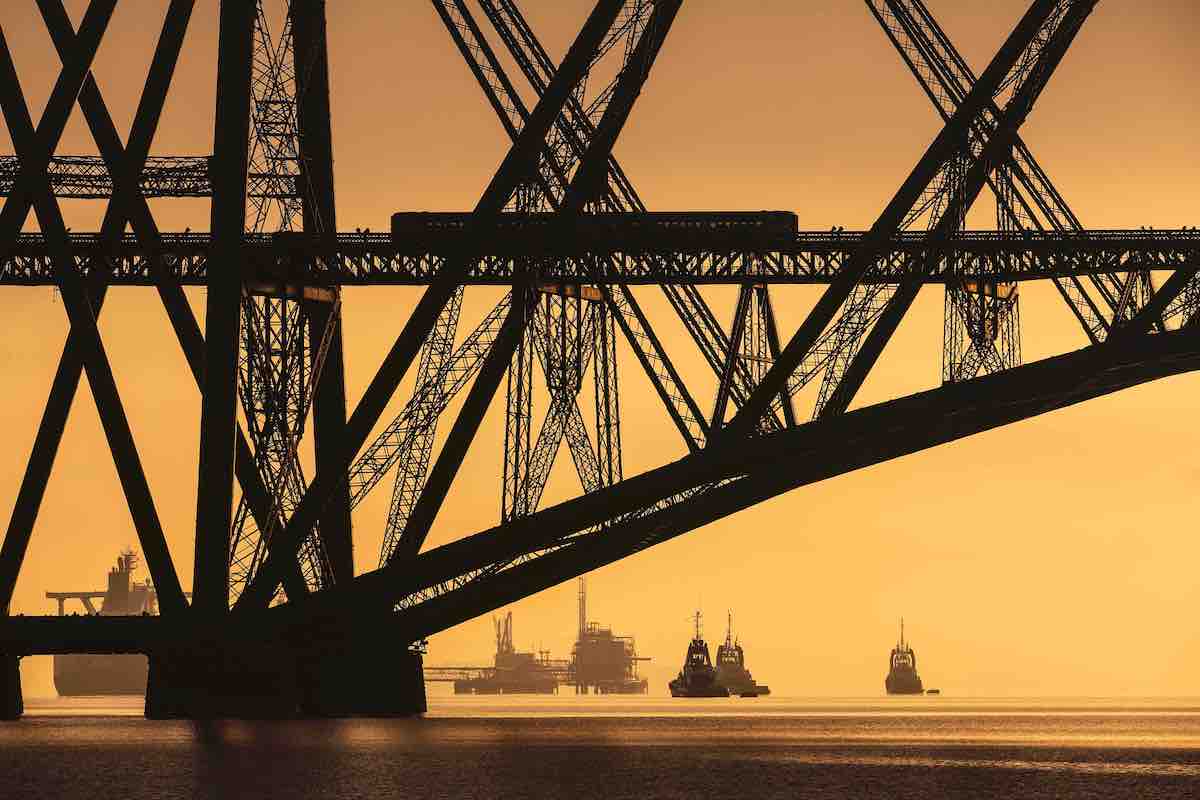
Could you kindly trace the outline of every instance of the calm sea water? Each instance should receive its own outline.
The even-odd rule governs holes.
[[[512,797],[615,798],[1200,798],[1200,700],[966,700],[949,698],[812,700],[777,698],[701,700],[561,696],[533,698],[465,698],[430,696],[430,713],[422,719],[268,723],[146,722],[140,699],[30,700],[25,721],[0,725],[0,798],[87,800],[118,798],[507,798]]]

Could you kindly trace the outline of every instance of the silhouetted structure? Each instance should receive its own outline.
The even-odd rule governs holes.
[[[579,581],[579,625],[577,639],[573,648],[567,680],[574,685],[577,694],[597,693],[602,694],[645,694],[648,690],[648,680],[638,675],[638,662],[650,659],[638,657],[634,637],[614,636],[612,629],[587,620],[586,577],[580,576]]]
[[[76,30],[58,0],[37,4],[65,67],[35,125],[7,46],[0,40],[0,96],[16,156],[0,163],[0,285],[56,285],[71,327],[0,553],[0,609],[7,611],[80,378],[86,373],[161,609],[161,617],[5,618],[0,626],[0,714],[20,715],[18,657],[34,653],[148,653],[147,714],[180,717],[402,714],[424,709],[421,653],[409,643],[808,483],[1200,366],[1200,345],[1189,330],[1200,302],[1200,232],[1086,231],[1018,133],[1094,6],[1096,0],[1035,0],[984,72],[975,76],[920,0],[866,0],[945,124],[868,232],[783,233],[792,218],[772,212],[651,216],[613,152],[683,0],[598,0],[564,58],[556,66],[513,0],[431,0],[512,145],[468,217],[427,217],[422,242],[398,235],[337,232],[324,0],[281,0],[283,29],[270,31],[264,2],[220,2],[214,152],[197,157],[149,156],[194,7],[194,0],[171,0],[129,138],[122,141],[90,68],[116,0],[91,0]],[[202,397],[192,604],[184,594],[97,323],[109,285],[155,286]],[[882,404],[847,411],[923,285],[946,285],[942,387]],[[410,284],[428,287],[351,414],[345,400],[341,285]],[[502,382],[505,426],[498,525],[426,553],[423,545]],[[663,454],[662,466],[627,480],[623,474],[618,336],[679,434],[678,452]],[[1091,346],[1021,366],[1018,281],[1052,279]],[[697,346],[716,389],[707,399],[668,352],[632,286],[653,283]],[[355,576],[350,510],[395,472],[378,570]],[[146,198],[212,197],[209,233],[161,232]],[[777,330],[771,284],[827,283],[821,298],[791,337]],[[465,285],[506,284],[512,289],[465,338],[458,329]],[[580,480],[581,496],[539,511],[547,481],[564,440]],[[62,196],[109,200],[100,232],[69,234],[58,203]],[[76,103],[96,140],[99,158],[56,153]],[[696,287],[709,282],[739,286],[728,329]],[[998,231],[964,232],[963,221],[986,188],[995,198]],[[412,396],[392,421],[381,417],[407,373],[415,373]],[[203,332],[182,290],[185,284],[207,288]],[[534,431],[535,372],[551,398],[539,429]],[[312,435],[316,474],[306,475],[297,455]],[[452,406],[458,410],[435,458],[437,427]],[[40,233],[19,233],[31,207]],[[815,404],[803,410],[797,401],[814,382]],[[561,231],[593,231],[568,246]],[[1157,288],[1149,270],[1175,271]]]
[[[900,631],[900,638],[896,646],[892,649],[889,660],[889,671],[885,680],[885,687],[888,694],[893,695],[918,695],[924,692],[923,684],[917,671],[917,659],[912,647],[905,642],[903,620],[901,620]]]
[[[740,642],[732,636],[732,616],[731,611],[728,615],[727,633],[725,641],[718,648],[716,656],[716,681],[727,690],[730,695],[753,697],[770,694],[769,686],[757,683],[745,664],[745,654]]]
[[[702,635],[701,626],[701,615],[698,610],[695,614],[695,633],[689,644],[683,665],[677,677],[668,683],[668,687],[673,697],[689,697],[693,698],[726,697],[730,691],[717,680],[717,671],[713,667],[708,647]]]
[[[140,655],[57,654],[53,658],[53,677],[56,690],[61,696],[116,695],[136,695],[144,692],[147,678],[147,659]],[[117,556],[116,565],[108,571],[106,590],[97,592],[46,592],[46,598],[58,601],[58,616],[64,616],[66,600],[79,600],[87,614],[111,616],[157,614],[157,603],[153,585],[132,580],[138,564],[136,554],[129,548]],[[92,601],[102,601],[98,610]]]
[[[508,612],[503,619],[493,619],[496,635],[496,651],[493,668],[475,676],[461,678],[454,681],[454,691],[458,694],[555,694],[565,667],[565,663],[552,661],[545,650],[537,653],[516,651],[513,643],[512,628],[512,613]]]

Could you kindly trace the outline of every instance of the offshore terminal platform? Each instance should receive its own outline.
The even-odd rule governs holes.
[[[455,694],[543,694],[558,693],[560,684],[573,685],[577,694],[645,694],[648,690],[648,680],[638,675],[638,662],[649,660],[638,656],[633,637],[614,635],[611,629],[587,620],[587,599],[586,576],[579,577],[579,618],[578,635],[569,660],[552,660],[548,651],[517,652],[513,643],[511,612],[494,621],[496,633],[496,651],[493,667],[427,666],[424,671],[426,681],[453,681]]]
[[[863,0],[887,42],[920,84],[942,126],[867,231],[801,231],[790,213],[650,212],[613,151],[660,59],[696,56],[662,49],[679,14],[708,12],[713,4],[666,0],[588,0],[577,36],[561,57],[550,55],[515,0],[429,0],[510,144],[474,207],[460,214],[396,217],[394,234],[347,232],[335,196],[327,31],[347,12],[322,0],[166,0],[155,50],[129,132],[120,132],[91,66],[120,0],[89,0],[76,28],[60,0],[39,0],[36,5],[62,66],[43,109],[31,110],[4,33],[0,30],[0,107],[16,153],[0,159],[0,287],[56,286],[70,323],[0,550],[0,717],[22,715],[19,658],[33,654],[144,654],[148,659],[146,713],[154,718],[404,715],[425,709],[420,640],[795,488],[1200,366],[1200,233],[1194,230],[1088,230],[1019,132],[1098,4],[1097,0],[1032,0],[992,59],[976,73],[922,0]],[[7,613],[82,375],[86,375],[162,613],[157,616],[11,616]],[[191,600],[185,595],[116,376],[126,372],[123,392],[156,393],[157,387],[110,357],[98,325],[109,287],[140,287],[157,293],[196,387],[200,434]],[[217,15],[212,152],[156,155],[154,141],[193,16]],[[416,285],[424,290],[354,407],[347,405],[342,320],[355,312],[343,286]],[[505,414],[496,524],[433,548],[426,540],[492,405]],[[930,389],[851,408],[921,288],[944,291],[944,333],[930,349]],[[622,466],[622,389],[618,361],[647,381],[676,440],[647,471],[627,477]],[[1023,363],[1020,283],[1047,280],[1078,325],[1082,348]],[[354,509],[389,478],[393,490],[377,567],[354,564]],[[780,284],[817,284],[821,294],[795,330],[779,329],[772,289]],[[177,197],[208,200],[207,224],[181,233],[162,230],[153,210]],[[542,508],[543,490],[563,441],[579,476],[579,495]],[[99,231],[68,231],[60,201],[70,198],[105,204]],[[509,289],[482,321],[462,320],[464,291],[479,284]],[[59,152],[68,119],[77,107],[95,143],[96,155]],[[736,286],[735,307],[719,314],[700,286]],[[657,334],[665,324],[684,326],[690,358]],[[995,228],[965,231],[967,212],[984,202]],[[414,388],[396,416],[385,413],[406,375]],[[205,288],[202,327],[184,287]],[[37,232],[21,232],[32,209]]]

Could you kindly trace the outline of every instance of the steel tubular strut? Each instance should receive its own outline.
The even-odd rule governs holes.
[[[868,6],[940,114],[947,120],[959,101],[976,79],[973,73],[922,2],[918,0],[867,0]],[[1082,230],[1082,226],[1023,141],[1018,135],[1007,164],[989,179],[1002,213],[1007,215],[1017,229],[1029,229],[1021,215],[1040,226],[1034,212],[1035,206],[1056,230]],[[1102,341],[1110,325],[1078,278],[1054,279],[1055,285],[1093,343]],[[1095,276],[1092,283],[1113,312],[1112,292],[1104,283],[1106,276]],[[889,12],[914,44],[910,48],[900,41],[899,34],[887,20]],[[1018,182],[1029,190],[1035,201],[1032,205],[1018,188]],[[1120,281],[1115,281],[1117,294],[1121,292]],[[921,56],[926,60],[923,65],[916,62]],[[1013,198],[1019,203],[1019,208],[1013,205]],[[886,9],[879,7],[881,1],[886,5]],[[936,80],[938,88],[930,84]]]
[[[262,608],[269,603],[280,580],[281,560],[293,558],[301,540],[315,524],[328,496],[345,478],[346,472],[450,297],[469,261],[463,257],[448,268],[425,293],[350,418],[339,456],[336,470],[318,470],[303,499],[254,580],[234,608]],[[619,0],[600,0],[566,57],[550,90],[544,95],[476,206],[477,219],[484,221],[499,213],[528,172],[527,168],[541,148],[568,95],[586,69],[599,40],[611,26],[620,8]]]
[[[503,332],[486,359],[437,461],[392,558],[415,555],[421,548],[486,410],[520,341],[532,307],[532,300],[519,304],[514,296],[512,315],[512,336]],[[592,197],[599,170],[606,165],[613,146],[625,124],[678,9],[680,0],[672,0],[656,7],[633,55],[618,79],[616,90],[597,128],[597,135],[581,159],[557,213],[566,216],[579,215]],[[578,77],[571,76],[571,86],[578,84]],[[611,28],[615,13],[605,29]],[[548,90],[541,102],[552,94]],[[565,71],[560,68],[555,80]]]
[[[699,410],[628,287],[618,285],[611,291],[605,291],[605,298],[639,361],[690,450],[696,450],[703,444],[707,429]],[[536,92],[541,95],[554,73],[553,65],[514,6],[506,3],[505,13],[522,32],[524,47],[517,40],[496,7],[486,0],[481,5]],[[595,129],[578,99],[573,96],[567,102],[568,120],[560,121],[559,128],[575,159],[580,159]],[[628,183],[612,155],[608,158],[610,177]],[[625,196],[625,207],[645,209],[629,186]],[[610,189],[608,203],[621,207],[619,197]],[[547,152],[547,158],[558,165],[557,152]],[[546,196],[552,203],[556,202],[553,193],[545,186]],[[669,299],[680,293],[664,287]],[[538,69],[530,61],[530,52],[538,61]],[[519,107],[519,98],[512,103]]]
[[[576,320],[578,329],[564,316],[556,326],[544,304],[539,304],[534,321],[533,337],[540,365],[550,391],[551,401],[529,459],[530,468],[524,485],[519,493],[520,502],[509,517],[527,515],[537,509],[562,441],[565,437],[584,491],[592,491],[599,487],[599,465],[586,430],[578,403],[578,397],[593,349],[590,344],[598,334],[595,328],[593,309],[585,307],[578,312],[588,320]],[[561,335],[558,342],[550,340],[556,328]],[[568,298],[562,298],[565,305],[572,301]]]
[[[1149,343],[1152,349],[1162,344],[1167,351],[1191,351],[1182,360],[1172,355],[1158,365],[1139,363],[1137,348],[1096,347],[1019,368],[1021,377],[1009,377],[1011,373],[992,381],[986,391],[972,387],[973,396],[968,403],[985,408],[983,415],[957,409],[944,429],[919,423],[931,399],[941,394],[955,398],[953,387],[863,409],[863,415],[887,415],[889,406],[905,406],[913,412],[911,431],[902,437],[878,437],[879,425],[851,425],[852,430],[830,430],[826,441],[850,462],[833,466],[820,457],[804,458],[801,470],[770,468],[768,457],[760,468],[733,470],[743,476],[714,485],[703,497],[661,507],[644,517],[633,517],[596,533],[582,536],[566,546],[583,553],[593,546],[606,549],[607,559],[574,564],[573,573],[559,576],[553,583],[595,568],[809,482],[890,457],[986,430],[1053,408],[1060,408],[1105,393],[1106,388],[1096,377],[1107,373],[1112,387],[1134,385],[1165,375],[1195,369],[1200,362],[1194,343],[1170,334],[1177,341]],[[487,607],[474,605],[468,592],[458,592],[444,604],[469,617],[488,611]],[[529,569],[509,574],[508,591],[518,590],[527,595],[543,586],[529,579]],[[1046,400],[1035,399],[1030,387],[1045,387],[1047,383],[1076,384],[1058,396],[1059,388],[1046,395]],[[1060,360],[1087,363],[1087,377],[1052,363]],[[793,444],[776,451],[785,459],[805,450]],[[540,544],[554,562],[553,543],[543,539]],[[472,551],[481,555],[488,547],[482,541],[472,542]],[[508,595],[503,592],[487,592],[487,598],[504,602]],[[814,441],[820,438],[823,422],[813,426]],[[847,439],[863,443],[863,448],[844,446]],[[569,525],[560,529],[563,537],[579,526]],[[530,563],[542,562],[544,555]],[[914,445],[907,439],[921,440]]]
[[[615,293],[628,299],[619,303],[615,313],[623,313],[622,330],[690,449],[694,450],[703,444],[707,429],[700,412],[657,339],[647,326],[628,318],[631,310],[619,307],[634,304],[627,286],[616,286]],[[553,65],[516,6],[507,0],[503,0],[499,8],[493,0],[481,0],[481,6],[530,84],[540,94],[553,73]],[[729,342],[711,310],[695,287],[661,284],[662,290],[716,375],[721,376]],[[645,207],[614,157],[610,156],[605,204],[616,210],[646,211]],[[579,157],[594,131],[588,115],[574,96],[568,103],[568,118],[560,121],[559,131],[574,156]],[[748,374],[744,364],[737,362],[737,381],[733,384],[734,400],[740,402],[748,392]],[[663,374],[653,366],[655,361],[663,363]],[[489,87],[484,90],[490,96],[494,89]],[[650,346],[647,353],[642,339]]]
[[[1004,150],[1012,148],[1013,138],[1046,83],[1096,4],[1096,0],[1084,0],[1071,8],[1045,38],[1034,62],[1026,77],[1017,84],[1013,95],[996,126],[997,130],[967,174],[964,184],[959,191],[962,197],[953,203],[964,209],[970,206],[982,191],[990,171],[1001,159]],[[920,289],[919,281],[907,281],[901,285],[849,368],[822,415],[843,414],[876,361]],[[931,236],[934,241],[945,240],[952,226],[962,224],[953,213],[948,213]]]
[[[119,240],[126,216],[138,239],[148,250],[147,259],[162,303],[198,387],[202,389],[204,373],[204,341],[194,314],[178,282],[165,263],[161,236],[144,196],[139,190],[137,161],[145,159],[165,100],[194,5],[194,0],[172,0],[149,74],[145,91],[131,130],[129,152],[125,153],[114,124],[93,79],[89,76],[80,92],[79,103],[109,172],[117,180],[104,225],[112,224],[111,241]],[[260,526],[267,527],[270,512],[269,501],[244,434],[239,427],[236,442],[236,472],[252,513]],[[74,33],[60,2],[41,2],[43,16],[57,49],[62,55],[69,49]],[[78,384],[79,367],[72,366],[73,384]],[[294,590],[295,584],[289,572],[287,583]],[[104,295],[96,293],[97,308]]]
[[[233,512],[233,484],[242,316],[243,284],[240,267],[243,255],[253,98],[254,45],[257,3],[221,3],[220,12],[213,164],[214,188],[210,217],[216,268],[209,272],[206,303],[204,391],[202,395],[193,586],[193,607],[205,616],[220,617],[230,610],[229,559]]]
[[[1052,0],[1036,0],[1004,45],[916,166],[853,255],[847,269],[830,285],[741,410],[726,427],[722,440],[735,441],[752,432],[772,401],[845,301],[934,178],[957,149],[978,116],[987,106],[1010,70],[1055,12],[1056,3]]]
[[[371,608],[391,607],[405,596],[442,583],[458,583],[456,576],[482,569],[494,563],[568,544],[572,534],[600,524],[591,541],[613,543],[612,560],[680,533],[796,487],[987,430],[1154,379],[1200,368],[1200,354],[1195,337],[1181,331],[1089,348],[1029,364],[966,384],[950,385],[854,411],[845,415],[761,438],[755,448],[706,451],[628,479],[619,484],[422,553],[403,573],[392,567],[357,577],[353,591],[323,599],[322,613],[358,613]],[[944,424],[930,427],[927,422],[930,407],[935,407]],[[530,591],[537,588],[518,573],[510,577]],[[707,485],[712,487],[699,501],[690,490]],[[688,502],[662,502],[675,496],[691,496]],[[280,611],[279,622],[303,610]],[[461,597],[457,608],[470,611],[469,599]],[[902,435],[879,436],[879,430],[903,431]],[[627,513],[650,507],[650,517]],[[592,567],[577,565],[581,573]],[[702,516],[717,510],[717,517]]]
[[[445,408],[478,369],[487,350],[493,345],[511,301],[510,293],[484,318],[438,371],[414,389],[412,396],[404,408],[362,454],[351,468],[348,482],[352,492],[352,503],[359,504],[381,478],[417,446],[414,442]]]
[[[79,335],[72,329],[62,352],[28,464],[23,477],[0,558],[0,609],[7,608],[16,577],[22,563],[83,369]],[[89,122],[101,115],[108,126],[93,124],[93,132],[103,151],[116,156],[110,169],[118,187],[126,186],[130,176],[138,174],[145,161],[163,106],[171,72],[176,63],[193,2],[172,2],[155,53],[151,70],[134,118],[128,151],[123,153],[92,76],[88,73],[80,93],[80,104]],[[41,3],[41,9],[54,42],[65,64],[74,43],[74,34],[61,3]],[[127,215],[118,203],[122,196],[118,193],[109,203],[102,225],[102,238],[111,242],[120,238]],[[105,270],[98,268],[88,283],[93,315],[98,315],[103,303],[106,287],[102,280]],[[29,199],[27,195],[20,200],[28,207]],[[103,141],[103,133],[108,133],[109,141]],[[116,153],[111,153],[115,141]]]
[[[85,12],[72,57],[68,58],[51,94],[38,129],[34,129],[5,38],[0,30],[0,99],[14,145],[22,162],[20,197],[30,195],[52,253],[55,270],[72,329],[80,332],[85,367],[151,573],[161,592],[164,613],[182,612],[186,605],[120,397],[98,329],[85,284],[77,273],[60,207],[51,192],[46,172],[49,160],[58,143],[112,13],[116,0],[94,0]],[[0,218],[19,227],[27,212],[15,210],[23,203],[9,196]],[[8,236],[0,234],[0,241],[10,241],[13,229],[5,226]]]
[[[933,242],[944,241],[953,229],[961,225],[962,215],[954,212],[954,208],[965,209],[970,207],[984,187],[988,175],[1001,160],[1006,149],[1011,149],[1013,137],[1026,118],[1035,100],[1056,68],[1095,4],[1095,0],[1086,0],[1077,4],[1061,18],[1048,20],[1046,24],[1057,22],[1043,41],[1040,37],[1035,43],[1042,45],[1037,51],[1037,57],[1021,80],[996,124],[996,131],[972,165],[950,208],[930,236]],[[909,280],[901,285],[874,327],[823,411],[822,416],[844,413],[921,288],[918,280]]]
[[[334,186],[326,7],[325,0],[290,0],[289,9],[292,26],[296,83],[298,154],[303,167],[300,171],[304,229],[331,241],[327,249],[332,253],[337,220]],[[344,354],[340,311],[333,316],[322,316],[328,309],[324,304],[313,310],[310,303],[311,335],[316,339],[329,326],[328,354],[319,375],[314,397],[314,446],[316,459],[328,469],[337,469],[337,442],[344,433],[347,413]],[[338,488],[320,523],[322,539],[329,557],[333,581],[349,581],[354,575],[353,539],[348,486]]]

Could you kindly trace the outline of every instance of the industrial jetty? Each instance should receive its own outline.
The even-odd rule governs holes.
[[[148,664],[145,655],[58,654],[53,657],[53,676],[56,689],[60,696],[141,695],[146,691]],[[132,578],[138,562],[133,550],[127,549],[117,556],[116,565],[108,572],[108,581],[106,590],[70,592],[47,592],[45,597],[58,602],[58,616],[66,615],[66,601],[79,600],[86,614],[106,616],[157,614],[157,599],[155,591],[149,581],[139,582]]]
[[[565,663],[553,661],[545,650],[537,653],[516,651],[513,641],[512,613],[508,612],[504,618],[493,620],[496,636],[496,651],[493,667],[464,671],[475,672],[453,680],[455,694],[557,694],[560,679],[565,670]]]
[[[889,671],[885,681],[885,687],[888,695],[919,695],[924,693],[923,684],[917,670],[917,661],[915,653],[910,645],[906,643],[904,636],[904,624],[901,618],[900,629],[900,640],[891,652],[889,662]]]
[[[646,694],[649,682],[638,674],[638,663],[650,659],[638,656],[634,637],[615,635],[612,628],[588,621],[586,579],[579,578],[578,632],[570,660],[552,659],[548,651],[518,652],[514,645],[511,611],[503,619],[495,619],[496,649],[493,666],[427,666],[424,670],[424,680],[432,682],[452,682],[456,694],[490,695],[495,694],[557,694],[561,684],[573,685],[577,694]]]
[[[730,695],[745,697],[754,697],[771,694],[769,686],[757,683],[745,665],[744,650],[732,632],[732,612],[728,614],[726,639],[718,648],[716,658],[716,681],[727,690]]]

